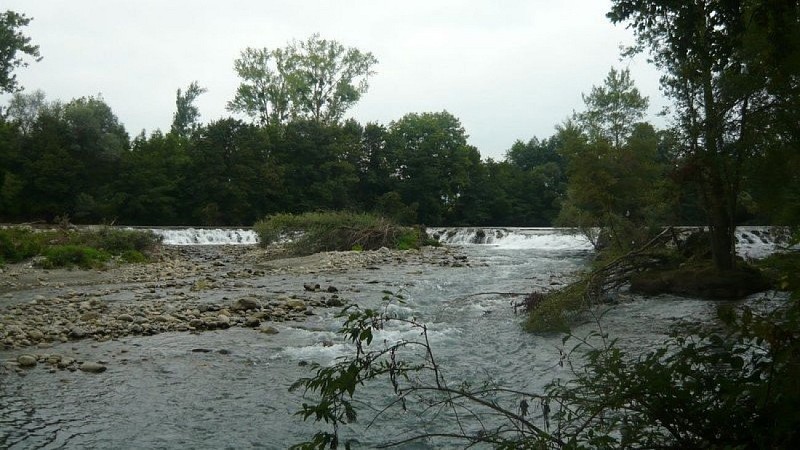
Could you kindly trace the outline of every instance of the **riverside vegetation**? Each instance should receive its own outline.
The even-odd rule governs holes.
[[[401,250],[417,249],[424,245],[438,245],[438,241],[430,239],[424,229],[420,227],[401,226],[385,218],[373,215],[347,212],[331,212],[327,213],[306,213],[301,215],[283,214],[270,216],[256,223],[254,227],[262,246],[267,246],[288,238],[288,248],[293,254],[306,255],[325,251],[376,250],[384,247]]]
[[[37,229],[21,227],[0,228],[0,265],[7,263],[16,263],[33,258],[36,266],[43,268],[101,268],[111,262],[132,263],[147,262],[149,254],[159,246],[161,239],[150,231],[124,230],[107,227],[100,227],[94,230],[86,229],[81,231],[64,228],[55,230],[49,229]]]

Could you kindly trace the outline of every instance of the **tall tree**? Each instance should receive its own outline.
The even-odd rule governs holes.
[[[428,225],[443,225],[452,217],[458,200],[464,193],[470,182],[471,166],[480,162],[478,150],[467,144],[467,135],[459,120],[448,112],[444,111],[437,113],[408,114],[399,120],[390,124],[387,140],[393,159],[393,175],[397,180],[397,189],[405,205],[417,210],[417,222]]]
[[[622,250],[642,242],[649,234],[648,225],[655,225],[663,212],[658,206],[664,203],[659,196],[664,174],[658,162],[658,137],[652,126],[639,122],[647,109],[647,99],[640,95],[627,70],[617,71],[613,67],[601,87],[594,86],[590,94],[583,97],[587,110],[575,115],[575,121],[568,121],[559,133],[558,141],[561,145],[561,151],[568,161],[569,178],[566,197],[557,222],[563,225],[577,226],[598,245],[600,237],[608,238],[601,241]],[[607,233],[597,235],[598,228]]]
[[[207,89],[200,87],[197,81],[192,81],[183,94],[180,88],[176,91],[176,111],[173,116],[173,122],[171,126],[171,132],[183,137],[187,137],[198,128],[199,110],[194,104],[195,101],[199,96],[207,91]]]
[[[270,147],[263,129],[237,120],[228,118],[212,122],[202,127],[191,141],[187,151],[189,159],[188,168],[190,176],[185,177],[182,191],[189,193],[188,204],[193,222],[208,225],[230,224],[235,225],[251,224],[266,213],[264,204],[266,199],[273,197],[270,190],[273,178],[264,172],[267,167]]]
[[[41,110],[47,106],[46,97],[44,92],[38,89],[29,94],[22,92],[15,92],[10,99],[6,112],[7,117],[13,123],[17,125],[23,134],[29,134],[32,130],[34,124]]]
[[[234,63],[234,68],[237,74],[242,80],[233,99],[227,105],[228,110],[245,114],[258,121],[261,125],[272,124],[284,124],[289,118],[289,110],[293,96],[288,77],[291,72],[290,62],[284,50],[270,50],[266,48],[258,49],[249,47],[241,52],[240,56]]]
[[[577,115],[578,122],[584,127],[592,140],[605,139],[615,148],[620,148],[626,139],[632,132],[635,125],[643,119],[649,103],[648,97],[642,97],[631,78],[629,69],[619,70],[611,68],[602,86],[594,86],[589,94],[582,96],[586,107],[585,111]]]
[[[295,72],[291,78],[295,82],[296,108],[305,116],[315,121],[325,123],[335,123],[341,120],[345,112],[355,104],[368,89],[368,78],[375,73],[372,68],[378,61],[371,53],[363,53],[354,47],[346,48],[341,44],[333,40],[321,39],[318,33],[304,41],[292,44],[288,49],[290,55],[295,61],[294,68]]]
[[[364,53],[355,48],[346,48],[336,41],[321,39],[317,33],[304,41],[291,43],[284,48],[276,50],[248,48],[244,50],[234,64],[236,72],[242,80],[232,101],[228,103],[228,110],[245,113],[263,124],[280,124],[296,118],[302,118],[325,124],[336,124],[343,118],[345,112],[355,104],[368,89],[368,78],[375,73],[372,69],[378,60],[370,53]]]
[[[23,34],[20,29],[28,25],[32,19],[10,10],[0,14],[0,93],[8,93],[20,90],[14,70],[19,67],[24,67],[29,64],[24,57],[26,55],[36,61],[41,60],[38,45],[31,44],[31,39]]]
[[[70,164],[79,162],[82,168],[75,186],[77,190],[72,213],[76,218],[86,221],[95,221],[103,219],[113,219],[119,202],[118,193],[113,190],[112,185],[120,175],[119,170],[123,155],[129,148],[129,136],[108,104],[100,95],[74,99],[64,105],[62,118],[67,128],[68,148],[71,158],[62,164]]]
[[[797,99],[798,82],[796,61],[781,65],[775,59],[782,51],[772,51],[778,47],[797,58],[797,31],[800,26],[800,7],[797,2],[767,2],[751,0],[714,1],[710,0],[614,0],[608,16],[614,23],[626,23],[634,31],[638,44],[629,53],[649,50],[652,61],[663,71],[662,88],[673,100],[683,148],[683,163],[693,174],[700,192],[711,235],[710,243],[715,266],[721,270],[735,268],[735,220],[743,178],[743,167],[757,155],[766,151],[771,137],[776,131],[775,120],[787,110],[787,99]]]

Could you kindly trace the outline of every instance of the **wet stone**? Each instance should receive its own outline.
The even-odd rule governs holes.
[[[35,367],[37,364],[37,360],[35,356],[27,354],[23,354],[17,358],[17,362],[20,367],[27,368]]]
[[[91,362],[86,362],[81,364],[79,368],[81,371],[89,373],[101,373],[106,371],[107,367],[103,364]]]

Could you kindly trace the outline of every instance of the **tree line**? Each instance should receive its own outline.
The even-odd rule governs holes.
[[[187,127],[175,123],[166,134],[159,131],[130,138],[102,97],[83,97],[64,104],[43,102],[41,93],[17,94],[7,109],[7,119],[0,121],[0,159],[2,190],[0,197],[0,220],[7,222],[52,221],[61,216],[78,223],[112,222],[135,225],[249,225],[271,213],[329,210],[373,211],[404,222],[434,225],[550,225],[558,210],[557,201],[564,189],[563,163],[549,141],[514,144],[515,160],[507,162],[482,161],[477,149],[467,144],[466,132],[458,119],[448,112],[409,114],[387,125],[372,123],[363,125],[353,120],[328,124],[301,118],[282,124],[253,124],[231,117]],[[21,113],[35,107],[35,112],[26,118]],[[25,110],[15,109],[18,103],[27,103]]]
[[[609,15],[612,21],[630,23],[639,41],[631,53],[649,48],[655,63],[664,70],[665,92],[675,100],[672,126],[660,130],[644,120],[649,101],[638,92],[628,70],[611,69],[605,80],[583,96],[585,107],[557,126],[553,136],[513,142],[502,161],[481,158],[458,118],[446,111],[410,113],[386,125],[344,120],[345,114],[366,92],[377,61],[373,55],[315,35],[278,49],[246,48],[233,63],[241,82],[227,108],[236,116],[201,124],[195,101],[206,90],[195,81],[176,93],[176,108],[170,129],[131,137],[99,94],[63,102],[46,100],[45,93],[20,91],[12,70],[40,57],[37,48],[20,31],[31,19],[8,11],[0,22],[7,35],[2,90],[13,94],[0,119],[0,220],[19,222],[68,217],[75,222],[109,222],[140,225],[249,225],[268,214],[329,210],[373,211],[402,222],[435,225],[578,226],[584,229],[611,228],[611,239],[635,241],[640,230],[659,225],[709,224],[716,233],[715,247],[721,263],[730,256],[733,225],[741,222],[795,224],[797,217],[797,88],[795,31],[780,9],[747,2],[740,9],[717,11],[702,3],[664,10],[664,15],[619,1]],[[686,28],[682,36],[671,37],[672,25]]]

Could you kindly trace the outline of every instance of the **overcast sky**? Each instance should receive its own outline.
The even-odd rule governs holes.
[[[651,120],[665,103],[658,90],[658,73],[641,58],[620,61],[619,46],[632,43],[632,32],[605,19],[610,2],[603,0],[405,0],[401,1],[243,0],[135,0],[4,0],[0,8],[14,10],[34,19],[24,31],[39,47],[44,60],[17,71],[19,82],[29,91],[41,88],[50,100],[65,100],[100,93],[132,136],[143,130],[169,129],[175,106],[175,91],[195,80],[209,91],[197,100],[203,123],[231,115],[224,109],[239,84],[232,65],[244,47],[282,47],[293,39],[303,40],[314,33],[372,53],[379,61],[368,92],[348,115],[362,122],[390,123],[408,113],[448,111],[460,119],[470,138],[483,156],[501,159],[515,140],[552,136],[555,126],[584,105],[580,95],[601,84],[610,67],[629,67],[640,91],[651,98]]]

